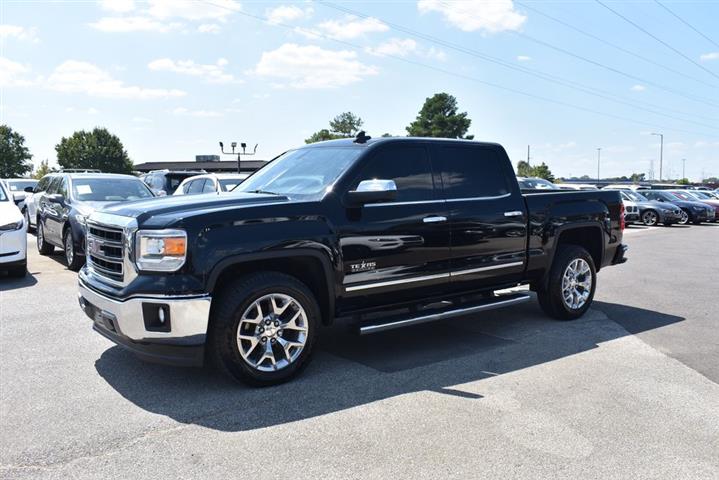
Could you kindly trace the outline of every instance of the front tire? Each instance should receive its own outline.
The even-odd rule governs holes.
[[[651,210],[646,210],[642,215],[642,222],[647,226],[656,226],[659,220],[658,214],[655,211]]]
[[[682,212],[680,219],[678,222],[681,225],[686,225],[690,220],[690,216],[688,212],[684,210],[680,211]]]
[[[220,370],[234,379],[253,386],[269,386],[286,382],[301,372],[310,361],[320,322],[320,310],[314,296],[307,286],[292,276],[280,273],[266,272],[243,277],[225,287],[219,294],[212,313],[209,331],[209,354]]]
[[[547,286],[537,291],[538,299],[541,307],[547,315],[559,320],[573,320],[579,318],[590,308],[596,288],[596,270],[593,259],[586,249],[575,245],[560,245],[557,250],[549,275]]]
[[[32,233],[35,229],[31,225],[29,212],[27,208],[26,207],[23,211],[23,215],[24,217],[25,223],[27,226],[27,231],[28,233]]]
[[[67,228],[65,233],[63,237],[63,247],[65,255],[67,266],[69,270],[77,272],[81,269],[84,263],[83,258],[75,251],[73,239],[71,229]]]
[[[36,238],[38,251],[40,254],[45,256],[50,255],[54,252],[54,246],[45,241],[44,234],[44,228],[42,222],[38,219],[37,226],[37,234]]]
[[[24,278],[27,274],[27,266],[28,265],[25,264],[18,266],[8,269],[7,273],[9,277],[16,278]]]

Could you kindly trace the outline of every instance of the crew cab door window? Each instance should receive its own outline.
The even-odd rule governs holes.
[[[496,197],[510,194],[508,178],[498,154],[493,149],[472,147],[454,146],[438,146],[440,163],[439,167],[441,172],[445,198],[450,199],[456,199],[490,197]]]
[[[361,181],[374,179],[393,180],[397,188],[397,194],[395,202],[434,200],[434,186],[430,161],[424,147],[418,146],[410,147],[385,148],[372,159],[361,172],[352,186],[354,190]]]

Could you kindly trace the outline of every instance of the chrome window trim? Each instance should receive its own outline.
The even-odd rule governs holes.
[[[492,200],[506,198],[511,196],[511,192],[501,195],[493,196],[474,197],[460,198],[453,198],[445,200],[448,202],[456,202],[471,201]]]
[[[416,201],[394,202],[386,202],[367,204],[364,206],[368,208],[373,207],[394,206],[409,205],[432,204],[437,203],[443,203],[447,200],[424,200],[420,201]]]

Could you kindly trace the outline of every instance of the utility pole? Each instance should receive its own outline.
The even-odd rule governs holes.
[[[684,157],[682,160],[682,179],[686,178],[685,173],[685,166],[686,160]]]
[[[246,150],[247,144],[243,142],[240,145],[242,151],[234,152],[237,146],[237,142],[232,142],[231,145],[232,152],[225,152],[223,142],[220,141],[219,144],[222,153],[228,155],[237,155],[237,174],[241,173],[241,156],[243,155],[250,156],[255,155],[257,150],[258,144],[256,144],[252,153],[247,153]]]
[[[530,165],[530,145],[528,145],[527,148],[527,164]]]
[[[660,183],[662,181],[663,165],[663,134],[661,133],[651,133],[651,135],[659,136],[660,138],[660,158],[659,175],[659,179]]]
[[[597,180],[599,183],[600,179],[600,165],[601,151],[601,147],[599,148],[597,148]]]

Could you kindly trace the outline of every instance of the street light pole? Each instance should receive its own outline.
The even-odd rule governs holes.
[[[685,168],[686,158],[682,159],[682,179],[686,178],[685,172]]]
[[[663,134],[659,133],[651,133],[651,135],[659,136],[660,138],[660,161],[659,180],[661,183],[662,179],[663,159]]]
[[[599,183],[600,179],[600,165],[601,151],[601,147],[599,148],[597,148],[597,180]]]

